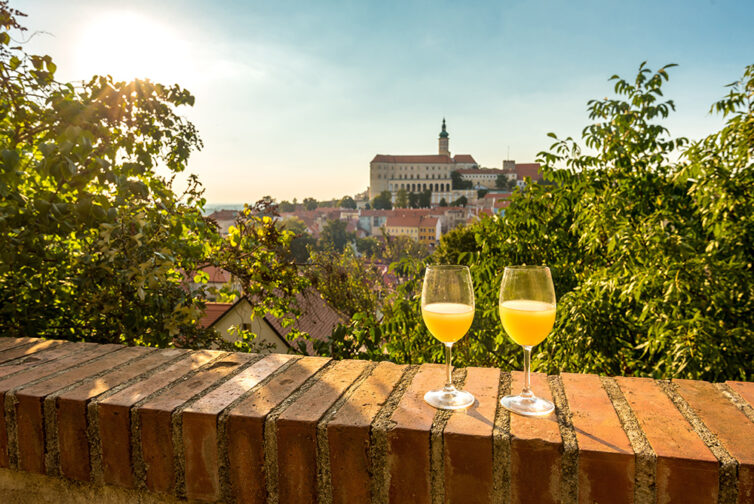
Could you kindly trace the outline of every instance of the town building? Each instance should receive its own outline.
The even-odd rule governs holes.
[[[422,192],[426,190],[432,191],[431,204],[436,205],[443,199],[450,203],[466,193],[465,191],[456,191],[452,190],[451,172],[463,169],[477,168],[477,163],[470,154],[458,154],[452,157],[449,148],[449,136],[444,118],[438,141],[438,154],[420,155],[389,155],[377,154],[370,163],[370,179],[369,196],[370,200],[384,191],[390,191],[394,203],[397,192],[403,189],[409,192]]]

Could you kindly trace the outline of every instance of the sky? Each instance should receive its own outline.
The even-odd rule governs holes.
[[[653,69],[676,62],[664,94],[675,101],[677,110],[665,123],[673,135],[699,139],[721,127],[721,118],[709,114],[710,105],[725,94],[725,85],[738,79],[747,64],[754,64],[754,4],[751,0],[527,1],[332,1],[176,0],[11,0],[11,5],[29,15],[22,23],[37,34],[27,45],[27,52],[50,54],[58,66],[59,80],[83,80],[95,74],[109,74],[121,79],[144,77],[167,84],[178,83],[196,95],[195,107],[178,111],[197,125],[205,147],[190,158],[188,172],[198,174],[211,204],[252,202],[267,194],[279,200],[310,197],[326,199],[359,193],[368,187],[369,163],[375,154],[435,154],[442,119],[446,117],[452,154],[470,154],[484,167],[501,167],[503,159],[531,162],[552,143],[546,133],[577,137],[588,123],[586,101],[612,95],[611,74],[632,78],[643,60]]]

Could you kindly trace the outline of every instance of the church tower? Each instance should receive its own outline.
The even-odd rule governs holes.
[[[447,131],[446,132],[446,127],[445,118],[443,118],[442,129],[439,135],[439,155],[447,156],[450,157],[449,144],[449,135]]]

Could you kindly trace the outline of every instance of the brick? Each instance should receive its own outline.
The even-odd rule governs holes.
[[[277,429],[277,445],[278,473],[285,476],[278,479],[278,491],[280,502],[317,503],[317,423],[326,412],[361,374],[366,369],[368,361],[339,361],[326,371],[312,387],[305,392],[278,417],[276,425]]]
[[[498,394],[500,379],[500,370],[487,368],[468,368],[463,389],[471,393],[476,399],[476,403],[468,409],[454,412],[448,421],[443,432],[445,501],[449,503],[457,502],[472,503],[493,503],[493,442],[492,435],[498,400]]]
[[[68,342],[62,342],[61,344],[53,347],[4,364],[0,368],[0,379],[18,372],[28,370],[33,367],[70,355],[75,352],[81,351],[81,345]]]
[[[175,482],[174,449],[172,431],[172,412],[195,396],[213,385],[250,360],[253,356],[246,354],[230,354],[219,359],[187,380],[152,398],[137,408],[141,430],[140,443],[146,469],[146,484],[148,489],[156,492],[169,493],[173,491]]]
[[[657,456],[656,468],[656,494],[658,504],[674,502],[703,503],[718,502],[718,461],[655,381],[647,378],[615,377],[645,436]]]
[[[728,385],[753,407],[754,407],[754,382],[741,382],[727,381],[726,384]]]
[[[389,453],[387,458],[390,478],[389,497],[390,502],[400,502],[429,503],[431,499],[430,476],[431,465],[430,456],[430,432],[434,417],[437,410],[422,400],[427,391],[441,388],[445,382],[445,366],[440,364],[425,364],[414,377],[397,406],[391,417],[394,426],[387,434],[387,438]]]
[[[738,503],[749,503],[754,502],[754,424],[732,403],[725,398],[714,384],[702,381],[682,380],[674,380],[680,394],[709,429],[715,434],[722,445],[738,462]]]
[[[228,438],[228,450],[231,491],[237,502],[252,503],[263,503],[267,501],[266,485],[264,471],[264,423],[267,415],[312,376],[331,360],[318,357],[305,357],[296,361],[283,372],[273,377],[270,381],[233,407],[228,414],[226,431]]]
[[[130,411],[133,406],[194,370],[225,354],[224,352],[208,350],[192,351],[192,353],[169,367],[102,400],[95,401],[97,414],[99,421],[99,437],[101,445],[103,476],[105,483],[133,489],[135,485],[132,466],[131,440],[131,422]]]
[[[6,394],[12,390],[23,385],[46,377],[62,371],[72,366],[112,351],[114,346],[83,343],[77,345],[77,351],[63,358],[41,364],[0,379],[0,405],[5,403]],[[5,414],[0,414],[0,467],[9,467],[9,462],[7,428]]]
[[[186,352],[181,350],[171,349],[172,350],[153,351],[143,359],[131,362],[121,368],[106,374],[94,380],[88,380],[76,387],[56,397],[56,410],[61,473],[66,477],[80,481],[89,481],[91,472],[89,443],[87,436],[87,403],[93,398],[113,388],[161,365]]]
[[[39,338],[28,338],[24,337],[18,338],[6,337],[0,336],[0,351],[8,349],[13,347],[41,341]]]
[[[560,503],[561,457],[562,442],[557,420],[554,414],[543,417],[528,417],[510,413],[511,454],[511,494],[513,502],[530,503]],[[539,373],[531,373],[531,388],[536,396],[552,401],[552,397],[546,375]],[[518,394],[522,390],[524,379],[523,372],[512,372],[511,394]]]
[[[561,378],[571,414],[579,450],[578,473],[579,501],[586,503],[596,502],[631,503],[634,499],[635,457],[629,441],[610,399],[601,384],[601,380],[597,375],[562,373]]]
[[[327,425],[328,441],[330,453],[332,492],[333,503],[370,502],[370,476],[372,469],[369,456],[370,438],[370,425],[407,368],[388,362],[380,362],[366,379],[343,404]]]
[[[220,485],[218,455],[218,435],[217,430],[219,414],[234,401],[254,387],[285,364],[296,358],[292,355],[272,354],[255,363],[194,403],[182,412],[182,434],[184,447],[186,486],[186,493],[188,498],[214,501],[220,498]]]
[[[62,341],[52,340],[41,340],[39,341],[26,343],[0,352],[0,364],[15,360],[21,357],[29,356],[36,353],[49,348],[53,348],[62,344]]]
[[[114,345],[110,353],[98,359],[33,385],[19,389],[14,393],[17,401],[15,408],[18,437],[18,453],[19,467],[24,470],[42,474],[46,473],[45,460],[45,448],[43,402],[46,396],[81,380],[137,357],[143,355],[146,349],[142,347],[130,347],[126,348]]]

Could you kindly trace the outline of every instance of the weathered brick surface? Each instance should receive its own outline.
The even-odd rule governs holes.
[[[498,405],[501,374],[497,369],[469,368],[464,385],[479,401],[466,411],[440,412],[424,403],[423,394],[444,384],[444,365],[403,366],[280,355],[261,357],[213,351],[164,350],[0,337],[0,396],[5,407],[0,419],[0,464],[35,473],[59,474],[82,483],[80,489],[99,481],[127,487],[149,487],[138,494],[159,500],[187,497],[192,501],[241,502],[366,502],[387,497],[390,502],[465,502],[574,502],[628,502],[645,496],[642,489],[650,488],[658,503],[737,501],[754,503],[754,426],[749,408],[719,385],[698,381],[677,380],[670,384],[649,379],[625,378],[604,381],[595,375],[564,374],[558,379],[533,374],[534,393],[551,400],[551,385],[560,409],[557,416],[530,418],[504,412]],[[727,386],[751,405],[754,396],[752,383],[727,382]],[[657,459],[642,458],[636,471],[631,442],[643,458],[652,450]],[[512,393],[521,391],[522,373],[513,372]]]
[[[579,450],[578,476],[579,480],[579,501],[587,503],[596,502],[631,503],[634,499],[634,454],[627,436],[607,394],[602,387],[599,376],[565,373],[561,377],[571,413]]]
[[[125,348],[121,347],[98,359],[28,387],[23,387],[15,392],[16,404],[15,413],[18,435],[18,455],[19,467],[24,470],[41,474],[45,473],[45,449],[43,403],[46,396],[86,378],[128,361],[144,354],[148,350],[142,347]]]
[[[4,363],[0,368],[0,379],[18,372],[29,370],[34,367],[81,351],[81,345],[68,342],[60,342],[60,344],[50,348]]]
[[[679,393],[688,403],[694,411],[718,439],[723,446],[738,462],[738,503],[744,503],[754,502],[754,424],[735,406],[725,398],[713,384],[703,381],[675,380]]]
[[[657,456],[656,483],[657,503],[685,502],[694,503],[716,502],[718,494],[718,461],[653,379],[616,377],[615,379],[632,409],[647,439]]]
[[[461,502],[468,503],[493,503],[493,449],[492,434],[496,411],[499,399],[498,394],[500,379],[499,369],[481,368],[468,368],[463,388],[476,397],[476,403],[467,410],[454,412],[444,428],[444,451],[445,461],[444,465],[445,501],[449,503]]]
[[[112,348],[106,345],[84,344],[79,344],[80,350],[65,357],[20,371],[14,374],[0,379],[0,404],[5,404],[6,394],[13,389],[54,374],[80,363],[112,351]],[[0,467],[9,467],[9,461],[8,424],[4,413],[0,417]]]
[[[283,372],[277,375],[254,394],[243,400],[230,410],[227,420],[228,451],[230,479],[233,497],[239,502],[250,503],[263,503],[267,501],[266,480],[264,470],[264,423],[266,416],[289,396],[307,380],[328,363],[329,359],[314,357],[306,357],[296,361]]]
[[[387,435],[389,453],[387,457],[388,461],[390,480],[389,497],[391,502],[402,502],[427,503],[431,502],[430,473],[431,468],[430,449],[430,431],[436,411],[433,407],[424,402],[423,397],[427,391],[442,388],[445,382],[445,366],[438,364],[427,364],[422,367],[406,390],[391,418],[393,427]]]
[[[726,383],[745,400],[754,408],[754,382],[743,382],[727,381]]]
[[[0,336],[0,351],[8,349],[13,347],[22,345],[34,342],[41,341],[40,339],[36,338],[15,338]]]
[[[340,408],[327,425],[328,439],[330,454],[332,497],[334,503],[370,502],[370,476],[372,469],[370,458],[370,427],[380,409],[399,380],[406,368],[389,362],[381,362]]]
[[[49,348],[53,348],[61,345],[65,342],[54,340],[41,340],[39,341],[34,341],[10,348],[0,352],[0,364],[17,359],[21,357],[26,357]]]
[[[89,442],[87,436],[87,404],[89,400],[119,385],[162,365],[186,352],[174,349],[172,350],[151,351],[145,358],[129,362],[123,367],[92,380],[88,380],[73,388],[55,397],[61,474],[69,478],[81,481],[89,481],[91,472]]]
[[[135,487],[132,463],[133,459],[132,455],[131,420],[130,410],[136,404],[214,359],[225,353],[216,351],[203,350],[194,352],[158,373],[152,375],[143,381],[138,382],[107,398],[97,402],[96,407],[99,420],[99,437],[101,445],[103,475],[105,483],[131,488]]]
[[[277,420],[277,452],[279,480],[278,487],[280,502],[316,503],[317,499],[317,423],[329,408],[364,371],[368,363],[364,361],[339,361],[325,372],[316,383],[280,414]]]
[[[174,448],[172,432],[172,412],[195,396],[224,378],[240,366],[247,363],[251,357],[247,354],[231,354],[216,361],[187,380],[156,396],[137,408],[141,429],[140,443],[146,467],[146,485],[149,490],[164,493],[173,492],[175,483]]]
[[[561,469],[561,437],[557,420],[554,414],[539,418],[510,414],[511,451],[511,494],[513,502],[530,503],[560,503]],[[552,401],[552,397],[546,375],[538,373],[531,373],[531,387],[536,396]],[[522,372],[512,372],[511,394],[519,394],[523,386],[524,377]]]
[[[229,405],[295,357],[288,355],[272,354],[255,363],[194,403],[182,412],[182,433],[184,448],[186,479],[186,493],[189,498],[205,500],[214,500],[221,497],[220,488],[218,442],[218,416]]]

